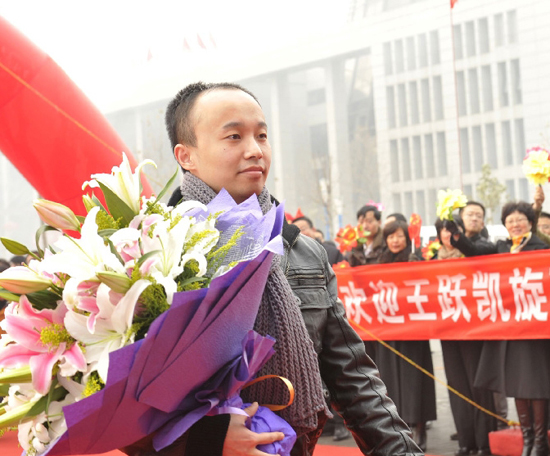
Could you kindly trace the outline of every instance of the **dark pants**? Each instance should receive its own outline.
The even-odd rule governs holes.
[[[462,394],[488,410],[495,412],[493,396],[491,391],[474,387],[474,381],[484,341],[441,341],[444,364],[448,384]],[[458,440],[460,448],[489,448],[489,443],[488,433],[496,429],[496,420],[449,391],[451,409],[458,435]]]

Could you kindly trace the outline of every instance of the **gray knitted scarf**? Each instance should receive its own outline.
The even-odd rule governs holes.
[[[266,364],[257,376],[272,374],[288,378],[294,387],[296,394],[294,403],[279,413],[295,430],[299,436],[316,429],[318,425],[318,412],[329,414],[324,398],[318,362],[313,343],[310,339],[295,297],[280,265],[280,257],[275,255],[269,274],[256,320],[254,330],[263,335],[269,335],[276,339],[275,349],[276,353]],[[253,385],[242,392],[241,396],[246,403],[256,401],[261,404],[286,404],[290,395],[286,387],[280,380],[270,379]],[[181,188],[183,200],[197,200],[207,205],[216,195],[215,191],[198,178],[187,171],[184,176]],[[268,190],[264,187],[258,199],[264,215],[273,205]]]

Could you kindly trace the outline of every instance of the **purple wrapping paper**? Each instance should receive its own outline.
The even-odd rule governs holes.
[[[240,380],[244,375],[260,368],[272,353],[267,339],[256,335],[251,342],[248,332],[252,329],[270,268],[273,252],[282,253],[280,239],[273,239],[281,232],[284,210],[281,204],[262,219],[251,219],[249,214],[245,214],[249,232],[256,230],[261,238],[267,231],[265,250],[254,259],[241,263],[227,273],[213,280],[209,288],[176,294],[170,309],[153,322],[145,339],[111,353],[107,384],[103,390],[64,409],[68,430],[44,453],[50,456],[102,453],[129,445],[155,432],[154,446],[157,451],[170,444],[221,401],[240,388]],[[208,207],[210,212],[217,212],[219,205],[227,209],[226,193],[220,191],[220,198],[216,198]],[[244,217],[234,208],[229,210],[224,223],[234,222]],[[248,341],[243,354],[243,338]],[[254,206],[249,199],[247,204]]]

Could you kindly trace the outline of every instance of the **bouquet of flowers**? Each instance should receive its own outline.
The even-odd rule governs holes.
[[[273,339],[251,332],[274,253],[282,253],[281,229],[285,210],[280,205],[263,216],[255,195],[238,206],[224,189],[208,206],[192,200],[169,207],[159,201],[177,177],[177,171],[158,197],[141,198],[140,171],[146,160],[133,173],[125,155],[122,164],[109,174],[96,174],[83,186],[99,189],[105,202],[92,193],[83,196],[88,215],[80,217],[61,204],[39,199],[34,205],[45,224],[37,233],[37,255],[16,241],[1,239],[5,247],[14,254],[34,256],[27,266],[17,266],[0,273],[0,295],[10,301],[2,326],[6,333],[0,341],[0,396],[5,396],[0,408],[0,428],[18,426],[20,444],[28,455],[51,455],[100,453],[129,445],[155,432],[154,446],[157,451],[171,444],[201,417],[230,402],[273,354]],[[289,426],[266,409],[257,416],[288,434],[280,454],[288,454],[295,438]],[[41,233],[50,230],[65,231],[59,240],[43,249],[38,243]]]
[[[528,149],[522,165],[524,173],[528,180],[537,185],[541,185],[549,181],[550,175],[550,161],[549,152],[541,147],[533,147]]]
[[[369,233],[365,233],[361,225],[354,226],[348,225],[347,226],[340,228],[336,235],[335,239],[339,246],[339,250],[343,253],[350,250],[354,248],[359,244],[363,244],[367,241],[366,237]]]
[[[422,249],[422,255],[425,260],[431,260],[435,255],[441,247],[439,240],[433,240],[424,247]]]
[[[436,212],[437,216],[442,220],[453,220],[452,214],[455,210],[466,206],[468,200],[461,190],[457,189],[455,190],[447,189],[447,191],[441,189],[438,193],[438,202]]]

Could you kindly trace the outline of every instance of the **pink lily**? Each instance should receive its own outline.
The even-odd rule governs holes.
[[[64,304],[53,310],[47,309],[36,311],[25,296],[21,296],[19,303],[13,303],[8,306],[5,312],[5,330],[16,342],[5,347],[0,353],[0,367],[17,367],[28,364],[31,369],[33,386],[38,393],[45,395],[50,390],[54,366],[59,362],[64,362],[72,366],[75,371],[86,372],[86,360],[78,344],[66,331],[63,322],[67,310]]]

